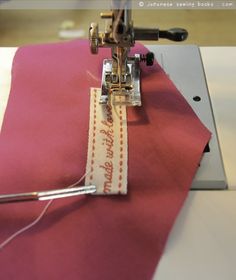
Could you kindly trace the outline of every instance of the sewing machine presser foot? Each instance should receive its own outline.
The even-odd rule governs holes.
[[[140,78],[140,55],[135,53],[135,56],[127,59],[127,66],[129,70],[123,75],[121,75],[121,80],[119,81],[118,75],[112,73],[112,59],[104,59],[103,63],[102,84],[102,91],[99,104],[107,104],[119,105],[134,106],[141,106]]]

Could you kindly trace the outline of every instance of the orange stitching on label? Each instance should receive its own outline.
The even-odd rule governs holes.
[[[120,175],[119,176],[118,189],[121,189],[122,187],[122,182],[123,176],[122,178],[123,166],[123,161],[120,159],[123,159],[123,139],[122,141],[123,137],[123,124],[122,111],[122,107],[120,104],[119,108],[119,112],[120,116],[119,117],[120,121],[119,125],[120,123],[120,134],[119,132],[120,140],[120,157],[119,155],[120,160],[119,164],[120,166],[119,171]],[[120,96],[120,100],[121,102],[121,98]],[[120,191],[119,192],[120,194]]]
[[[90,184],[92,184],[93,177],[94,165],[94,159],[95,155],[94,150],[95,152],[96,134],[96,116],[97,118],[96,114],[97,112],[96,108],[97,96],[97,92],[95,88],[94,90],[94,100],[93,104],[94,108],[93,112],[94,114],[93,118],[94,118],[93,134],[92,138],[93,136],[92,143],[93,143],[92,148],[92,150],[91,164],[90,173],[91,171],[90,180]]]

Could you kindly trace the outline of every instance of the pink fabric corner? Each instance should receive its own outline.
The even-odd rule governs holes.
[[[164,248],[170,230],[185,199],[201,158],[202,152],[210,137],[209,131],[203,126],[190,107],[158,64],[151,67],[142,66],[142,107],[128,108],[128,196],[91,197],[81,197],[62,199],[54,202],[47,215],[38,225],[15,240],[0,253],[1,279],[115,279],[151,279]],[[110,56],[110,51],[105,49],[96,56],[90,55],[87,41],[76,40],[72,42],[24,47],[18,50],[13,62],[11,91],[0,138],[0,193],[24,192],[64,187],[80,178],[85,172],[86,163],[89,115],[89,88],[100,86],[101,68],[103,58]],[[0,242],[31,221],[42,209],[45,203],[40,202],[0,205]],[[134,51],[145,53],[145,48],[138,44]]]

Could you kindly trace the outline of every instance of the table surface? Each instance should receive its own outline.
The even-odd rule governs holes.
[[[236,142],[236,116],[235,112],[236,106],[236,47],[202,47],[200,48],[203,61],[214,114],[226,173],[229,189],[225,191],[191,191],[180,213],[170,234],[164,253],[154,276],[154,280],[197,280],[202,279],[213,280],[234,280],[236,276],[236,267],[235,263],[236,255],[236,178],[235,166],[236,150],[233,146]],[[0,129],[2,123],[10,89],[12,60],[15,54],[16,48],[0,48],[0,121]]]

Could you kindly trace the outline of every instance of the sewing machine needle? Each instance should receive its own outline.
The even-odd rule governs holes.
[[[70,188],[53,190],[34,192],[24,193],[12,194],[0,195],[0,204],[6,203],[19,202],[29,201],[40,200],[48,200],[53,199],[62,198],[79,195],[95,193],[96,191],[96,186],[92,185],[88,186],[79,186]]]

